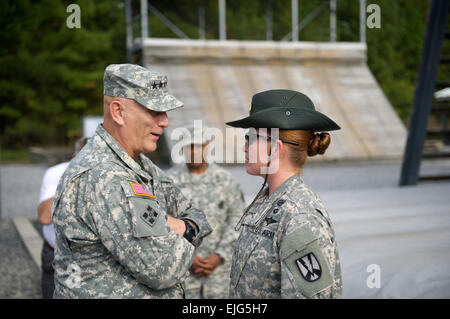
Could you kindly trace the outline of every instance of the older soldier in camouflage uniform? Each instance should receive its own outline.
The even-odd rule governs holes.
[[[340,264],[335,235],[326,208],[314,192],[305,184],[300,176],[308,155],[323,154],[330,142],[329,133],[313,133],[339,129],[339,126],[323,114],[317,111],[309,98],[298,92],[287,90],[269,90],[253,96],[249,117],[226,124],[236,127],[251,128],[245,137],[246,169],[249,174],[265,177],[263,186],[253,202],[246,210],[238,225],[242,229],[234,250],[231,273],[230,298],[340,298],[342,289]],[[277,129],[270,134],[260,128],[279,128],[279,135]]]
[[[213,231],[195,251],[194,261],[191,267],[191,274],[186,280],[186,298],[198,298],[216,299],[228,297],[231,260],[234,244],[239,234],[234,230],[234,226],[238,221],[244,209],[243,195],[238,184],[229,172],[212,163],[208,163],[205,158],[206,149],[211,140],[208,135],[207,128],[197,127],[189,127],[183,140],[185,145],[183,149],[187,164],[179,164],[170,169],[168,173],[186,197],[192,199],[195,206],[203,210],[207,217]]]
[[[60,180],[53,206],[53,218],[55,226],[56,240],[54,265],[55,271],[55,298],[183,298],[183,284],[193,259],[194,249],[211,230],[203,213],[199,210],[192,208],[191,204],[173,184],[170,178],[141,153],[156,150],[156,142],[168,124],[167,111],[184,105],[167,92],[167,78],[137,65],[125,64],[107,66],[104,76],[104,123],[98,127],[94,136],[71,163]]]

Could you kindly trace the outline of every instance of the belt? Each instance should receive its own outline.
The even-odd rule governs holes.
[[[48,247],[52,250],[54,250],[54,249],[44,238],[44,245]]]

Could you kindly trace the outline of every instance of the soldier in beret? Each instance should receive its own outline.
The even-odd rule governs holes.
[[[167,77],[137,65],[128,64],[108,65],[104,74],[104,121],[97,129],[95,134],[71,163],[60,180],[54,200],[52,212],[56,236],[55,256],[53,265],[55,270],[55,298],[183,298],[184,292],[183,284],[193,260],[194,250],[211,230],[203,212],[194,208],[168,176],[141,153],[155,151],[157,141],[169,123],[166,112],[184,105],[167,91]]]
[[[253,95],[249,117],[226,124],[234,127],[251,128],[246,136],[245,150],[246,156],[246,170],[248,174],[261,176],[265,179],[262,188],[252,203],[245,211],[237,226],[241,231],[234,250],[231,272],[230,298],[340,298],[342,291],[341,271],[336,239],[328,212],[319,198],[303,181],[301,175],[307,157],[324,153],[330,143],[330,134],[321,132],[341,129],[334,121],[316,110],[311,100],[305,95],[299,92],[288,90],[270,90]],[[264,128],[279,128],[278,135],[271,131]]]

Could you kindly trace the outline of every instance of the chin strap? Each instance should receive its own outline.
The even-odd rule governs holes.
[[[264,181],[259,191],[251,203],[245,210],[238,223],[236,224],[235,229],[237,231],[239,231],[242,226],[242,222],[244,218],[247,214],[248,212],[254,204],[257,199],[258,199],[264,188],[266,184],[268,176],[269,167],[271,163],[271,156],[272,144],[269,151],[267,167],[265,175]]]

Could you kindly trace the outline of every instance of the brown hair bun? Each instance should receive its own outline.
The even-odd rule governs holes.
[[[325,152],[329,145],[331,141],[330,135],[327,133],[315,133],[313,137],[311,139],[309,143],[308,150],[307,149],[308,156],[314,156],[318,154],[322,155]]]

